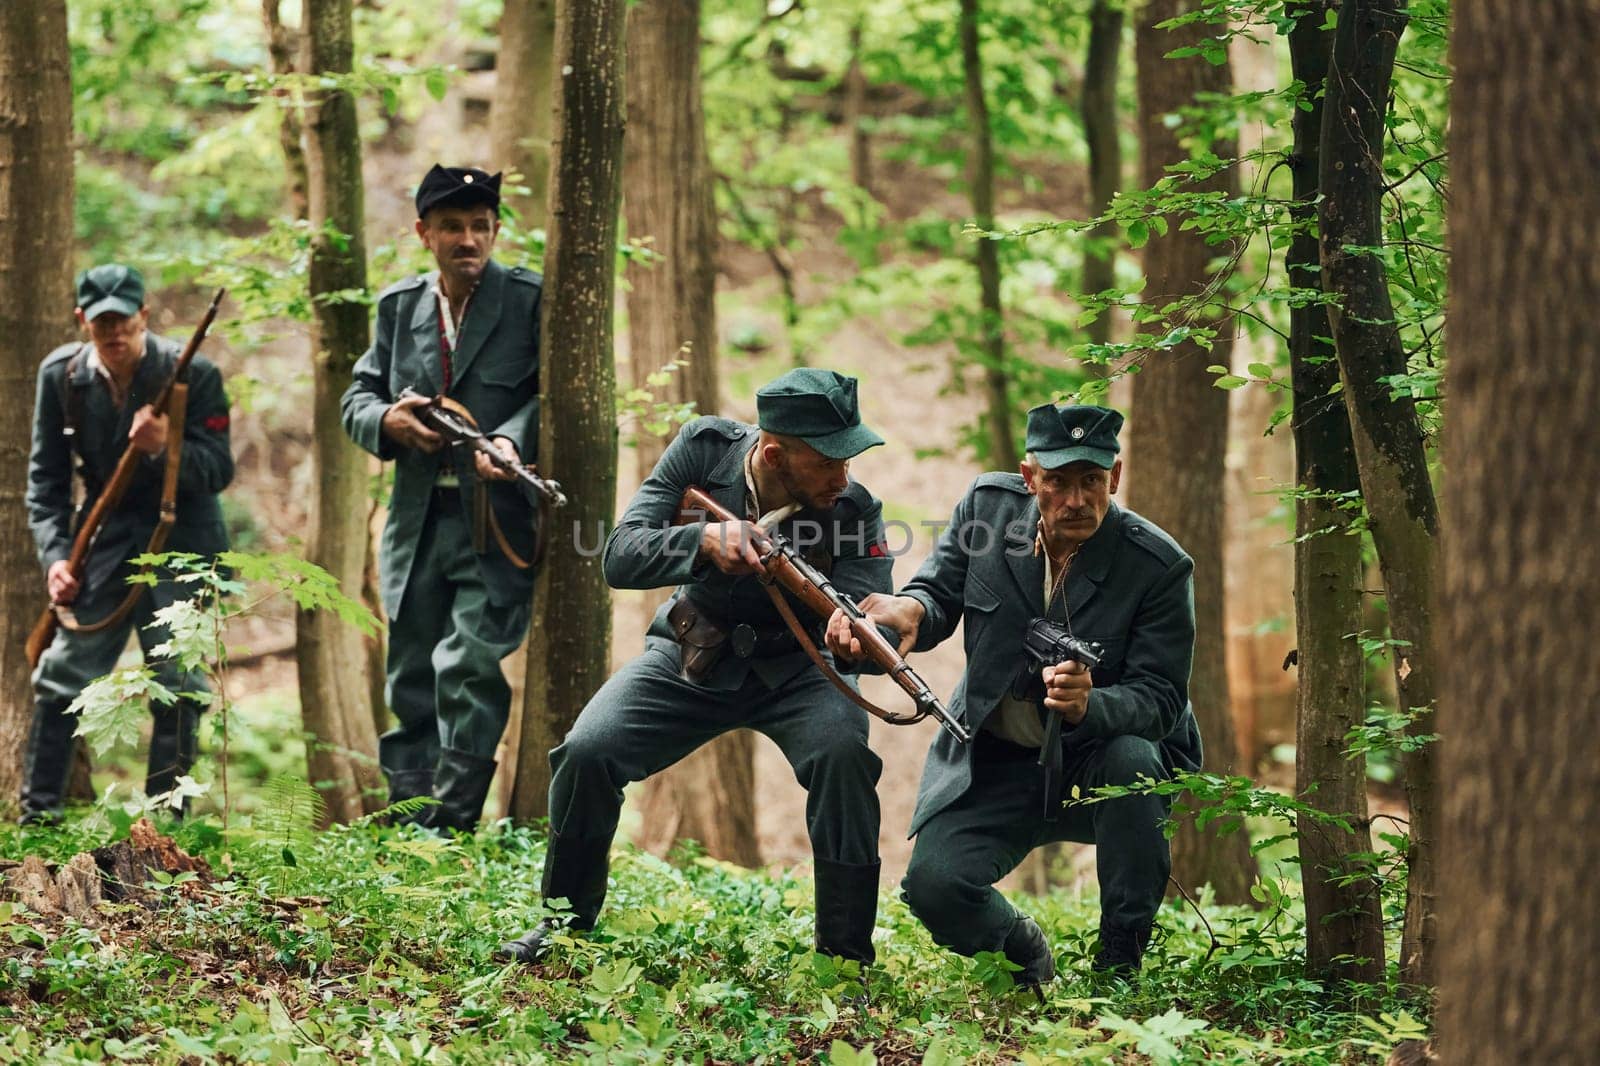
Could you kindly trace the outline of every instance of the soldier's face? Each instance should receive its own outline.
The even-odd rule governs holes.
[[[436,207],[429,210],[426,218],[416,221],[416,233],[433,255],[448,285],[453,287],[457,283],[475,284],[486,268],[500,225],[497,215],[491,207],[481,205],[468,208]]]
[[[773,443],[765,446],[770,450],[764,458],[777,472],[780,482],[793,500],[812,510],[830,510],[848,487],[849,460],[828,458],[800,440],[786,444]]]
[[[130,368],[142,354],[149,310],[142,308],[132,316],[110,311],[101,313],[92,320],[87,319],[81,309],[76,311],[76,317],[89,336],[102,362],[116,375]]]
[[[1085,460],[1054,469],[1036,468],[1031,462],[1023,461],[1021,471],[1028,488],[1037,498],[1047,538],[1055,544],[1080,545],[1096,532],[1109,510],[1112,494],[1118,489],[1122,464],[1118,459],[1109,471]]]

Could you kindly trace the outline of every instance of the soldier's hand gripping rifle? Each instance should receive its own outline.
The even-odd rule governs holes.
[[[759,531],[757,541],[762,553],[762,581],[777,610],[810,658],[849,699],[867,712],[893,725],[909,725],[931,716],[964,745],[970,742],[971,736],[950,714],[939,699],[852,599],[835,587],[826,575],[807,562],[785,537],[769,531]],[[790,593],[820,619],[827,620],[835,610],[842,611],[850,621],[852,632],[873,662],[883,669],[915,702],[915,714],[897,714],[876,706],[842,681],[822,655],[778,588]],[[679,522],[695,521],[704,518],[718,522],[739,522],[739,518],[698,487],[687,489],[680,505]]]
[[[538,498],[552,506],[564,506],[568,501],[557,481],[542,477],[532,465],[525,465],[510,459],[479,429],[471,414],[458,403],[443,396],[428,398],[427,404],[414,408],[413,412],[422,423],[452,445],[463,444],[484,457],[496,469],[509,474],[536,494]],[[424,395],[410,387],[405,387],[396,399],[402,399]]]
[[[120,506],[144,455],[130,443],[121,454],[114,472],[78,529],[67,561],[71,576],[81,582],[95,538],[109,516]],[[64,619],[71,628],[88,631],[107,628],[122,619],[133,607],[145,585],[134,585],[117,609],[94,625],[78,625],[66,607],[54,604],[47,605],[27,639],[25,649],[30,667],[35,667]],[[219,288],[199,325],[181,353],[172,374],[150,405],[155,417],[166,415],[174,402],[175,388],[183,395],[181,382],[215,318],[226,290]],[[160,553],[176,516],[172,506],[182,437],[181,417],[177,412],[168,430],[176,436],[169,441],[168,470],[158,523],[145,554]]]
[[[1025,671],[1014,688],[1025,690],[1040,680],[1042,668],[1070,661],[1079,663],[1089,670],[1098,666],[1104,653],[1102,645],[1074,637],[1064,625],[1044,618],[1034,618],[1029,623],[1024,637]],[[1039,765],[1051,765],[1052,757],[1059,763],[1060,751],[1061,715],[1050,710],[1039,761]],[[1023,694],[1013,691],[1021,699]]]

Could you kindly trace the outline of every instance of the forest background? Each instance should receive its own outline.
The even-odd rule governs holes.
[[[233,835],[189,838],[260,876],[261,899],[353,891],[294,875],[293,848],[252,869],[262,832],[328,858],[369,838],[303,836],[314,825],[367,822],[381,804],[372,755],[381,728],[380,637],[362,631],[385,483],[337,427],[336,399],[365,340],[374,292],[428,263],[410,232],[413,185],[433,161],[507,170],[514,194],[496,257],[547,273],[544,466],[567,485],[579,533],[613,517],[677,424],[699,412],[752,418],[755,386],[802,362],[860,376],[865,416],[889,441],[852,468],[913,534],[895,569],[903,582],[932,546],[931,531],[978,471],[1015,468],[1022,411],[1069,395],[1127,410],[1125,502],[1171,530],[1198,560],[1195,704],[1207,736],[1208,773],[1183,780],[1175,878],[1200,904],[1170,912],[1172,973],[1133,999],[1069,1006],[1041,1041],[1017,1018],[975,1035],[970,1015],[878,1042],[885,1055],[1105,1053],[1272,1061],[1280,1042],[1314,1054],[1372,1056],[1421,1034],[1437,969],[1441,800],[1433,718],[1446,642],[1435,632],[1441,444],[1452,74],[1450,4],[1246,0],[909,3],[614,3],[211,0],[75,1],[7,8],[3,94],[17,121],[7,155],[7,423],[21,441],[38,357],[69,335],[71,269],[115,258],[152,278],[156,329],[183,336],[217,284],[232,296],[207,351],[228,374],[240,475],[224,500],[249,587],[211,660],[229,701],[196,788]],[[625,828],[646,851],[677,856],[691,879],[767,864],[786,908],[808,856],[801,792],[770,743],[739,734],[632,794]],[[558,538],[539,584],[533,645],[507,664],[525,716],[506,738],[498,800],[518,826],[542,815],[545,753],[610,666],[636,654],[657,596],[607,592],[575,546]],[[561,1023],[596,1054],[655,1047],[665,1015],[641,1021],[652,978],[590,957],[574,964],[588,991]],[[927,729],[872,726],[882,757],[885,882],[897,880]],[[9,625],[26,626],[40,594],[15,477],[0,501]],[[1093,889],[1092,849],[1039,854],[1008,882],[1072,913]],[[106,746],[95,758],[97,813],[46,851],[124,832],[126,760]],[[1,655],[0,792],[11,795],[28,708],[16,640]],[[271,1006],[334,1046],[341,1029],[280,987],[260,996],[262,1033],[288,1035]],[[541,848],[537,833],[505,827],[495,839],[458,845],[483,866]],[[90,708],[91,740],[125,738],[139,704],[109,696]],[[916,663],[938,691],[950,691],[963,667],[955,641]],[[799,1045],[851,1062],[836,1011]],[[459,1046],[462,1003],[415,1056]],[[416,877],[431,885],[442,856],[418,844]],[[1277,1023],[1290,1003],[1317,1019],[1296,1033]],[[742,1058],[696,1030],[700,1053]],[[799,998],[837,985],[822,969]],[[343,600],[301,558],[334,575]]]

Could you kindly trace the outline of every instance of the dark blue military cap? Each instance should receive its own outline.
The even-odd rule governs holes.
[[[883,438],[862,423],[859,411],[856,380],[833,371],[797,367],[761,388],[756,393],[758,424],[764,431],[800,438],[827,458],[847,459],[884,442]]]
[[[499,210],[500,198],[501,173],[489,174],[482,170],[469,167],[445,167],[436,163],[422,180],[417,189],[415,202],[418,218],[423,218],[430,209],[443,206],[461,208],[483,205]]]
[[[107,311],[131,317],[144,306],[145,290],[142,274],[134,268],[120,264],[101,264],[79,274],[76,283],[76,305],[90,322]]]
[[[1118,434],[1124,422],[1122,414],[1112,409],[1089,405],[1064,405],[1044,404],[1028,411],[1025,449],[1034,455],[1040,465],[1047,469],[1056,469],[1074,462],[1086,461],[1108,470],[1116,463],[1120,448]]]

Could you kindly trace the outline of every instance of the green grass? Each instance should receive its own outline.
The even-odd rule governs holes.
[[[448,844],[404,830],[355,827],[315,833],[263,813],[225,836],[207,819],[178,828],[180,842],[209,858],[220,879],[215,885],[176,884],[161,890],[162,907],[113,906],[98,928],[32,916],[13,904],[0,904],[0,1062],[712,1062],[797,1060],[908,1062],[1378,1062],[1396,1040],[1421,1030],[1405,1004],[1379,988],[1368,1016],[1349,1011],[1349,994],[1303,979],[1297,951],[1303,937],[1295,915],[1206,908],[1224,945],[1207,960],[1208,936],[1192,910],[1167,909],[1142,977],[1128,985],[1085,978],[1097,916],[1095,902],[1061,894],[1022,901],[1052,935],[1063,972],[1044,1008],[1014,990],[997,957],[962,958],[938,949],[900,901],[884,893],[876,935],[880,962],[867,973],[811,954],[811,884],[793,877],[743,871],[686,852],[673,865],[626,847],[614,852],[612,889],[599,936],[565,945],[554,961],[537,970],[497,965],[489,956],[496,943],[542,917],[537,884],[545,844],[541,832],[500,825]],[[95,842],[88,820],[51,833],[0,830],[0,856],[35,851],[61,856]],[[869,1006],[849,1005],[864,980]]]

